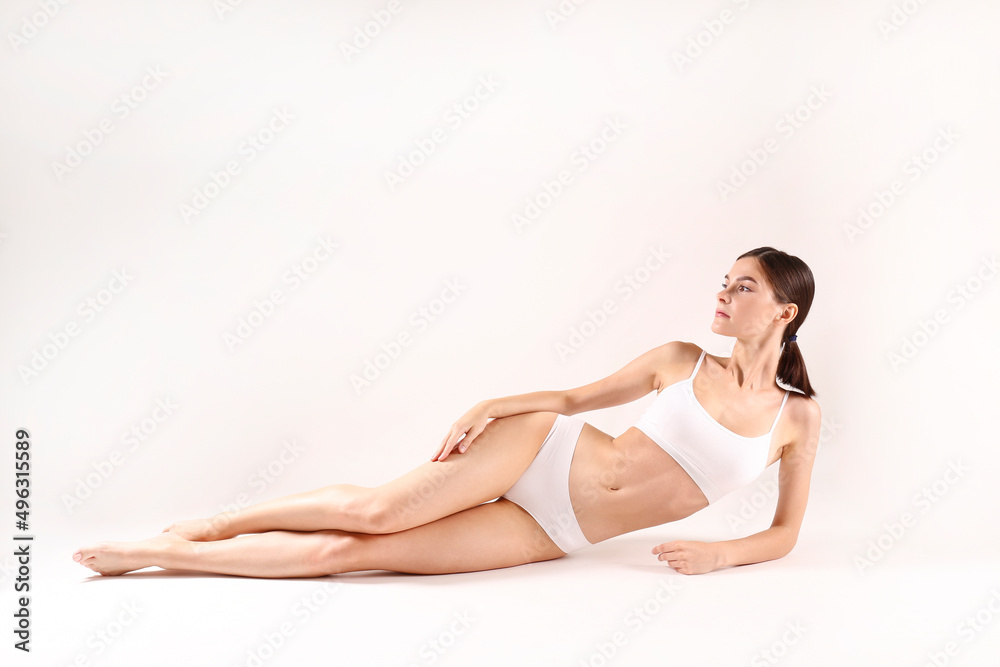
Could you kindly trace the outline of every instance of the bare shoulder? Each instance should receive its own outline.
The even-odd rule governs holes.
[[[782,457],[792,454],[799,456],[806,455],[810,458],[814,455],[818,446],[822,419],[821,409],[819,403],[815,399],[797,391],[790,391],[785,410],[787,412],[785,445],[782,452]]]
[[[652,350],[656,353],[655,368],[655,386],[658,393],[663,388],[688,377],[702,352],[702,348],[694,343],[683,341],[670,341]]]

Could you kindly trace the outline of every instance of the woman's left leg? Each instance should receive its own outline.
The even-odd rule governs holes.
[[[351,571],[382,570],[422,574],[438,574],[502,568],[520,564],[557,558],[564,554],[525,510],[504,497],[407,530],[382,534],[353,533],[334,529],[311,532],[274,531],[209,542],[189,541],[169,532],[138,542],[106,542],[80,549],[73,559],[100,574],[115,575],[151,566],[253,577],[274,578],[316,577]]]
[[[530,412],[495,419],[488,423],[471,448],[464,453],[455,451],[444,461],[425,462],[394,480],[373,488],[341,483],[269,500],[230,512],[222,512],[210,518],[176,522],[165,529],[186,539],[204,541],[231,538],[241,534],[280,530],[291,531],[315,531],[329,529],[362,533],[393,533],[433,521],[497,498],[510,488],[533,460],[557,416],[551,412]]]

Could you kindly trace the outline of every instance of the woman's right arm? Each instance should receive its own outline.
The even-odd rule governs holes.
[[[472,441],[483,431],[489,419],[529,412],[548,411],[569,415],[620,405],[634,401],[658,389],[658,372],[684,359],[686,347],[698,347],[686,342],[672,341],[644,353],[613,374],[593,383],[568,390],[552,391],[540,391],[481,401],[454,423],[431,460],[444,460],[457,444],[460,452],[464,452]]]
[[[669,373],[672,365],[690,363],[684,360],[700,353],[700,348],[692,343],[680,341],[670,341],[639,356],[611,375],[590,384],[566,391],[566,410],[563,414],[571,415],[620,405],[632,402],[660,388],[660,379],[665,371]]]

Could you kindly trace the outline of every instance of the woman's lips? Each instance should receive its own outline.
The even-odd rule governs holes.
[[[721,310],[717,310],[715,314],[716,314],[717,317],[724,317],[728,318],[729,316]]]

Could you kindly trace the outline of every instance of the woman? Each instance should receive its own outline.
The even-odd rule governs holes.
[[[729,359],[707,355],[695,344],[675,341],[650,350],[603,380],[565,391],[542,391],[480,402],[454,423],[431,460],[395,480],[374,488],[338,484],[265,502],[205,519],[176,522],[155,537],[134,543],[105,542],[77,550],[73,560],[106,576],[151,566],[256,577],[313,577],[365,569],[430,574],[487,570],[552,559],[615,536],[687,517],[735,488],[753,481],[765,467],[780,459],[779,495],[772,527],[748,537],[720,542],[672,541],[653,547],[652,553],[680,573],[692,574],[783,557],[794,547],[806,506],[821,417],[794,335],[808,314],[814,292],[813,273],[799,258],[765,246],[740,255],[719,290],[711,331],[737,339]],[[655,390],[658,395],[633,428],[614,438],[572,415],[635,401]],[[776,384],[776,376],[802,392],[789,393]]]

